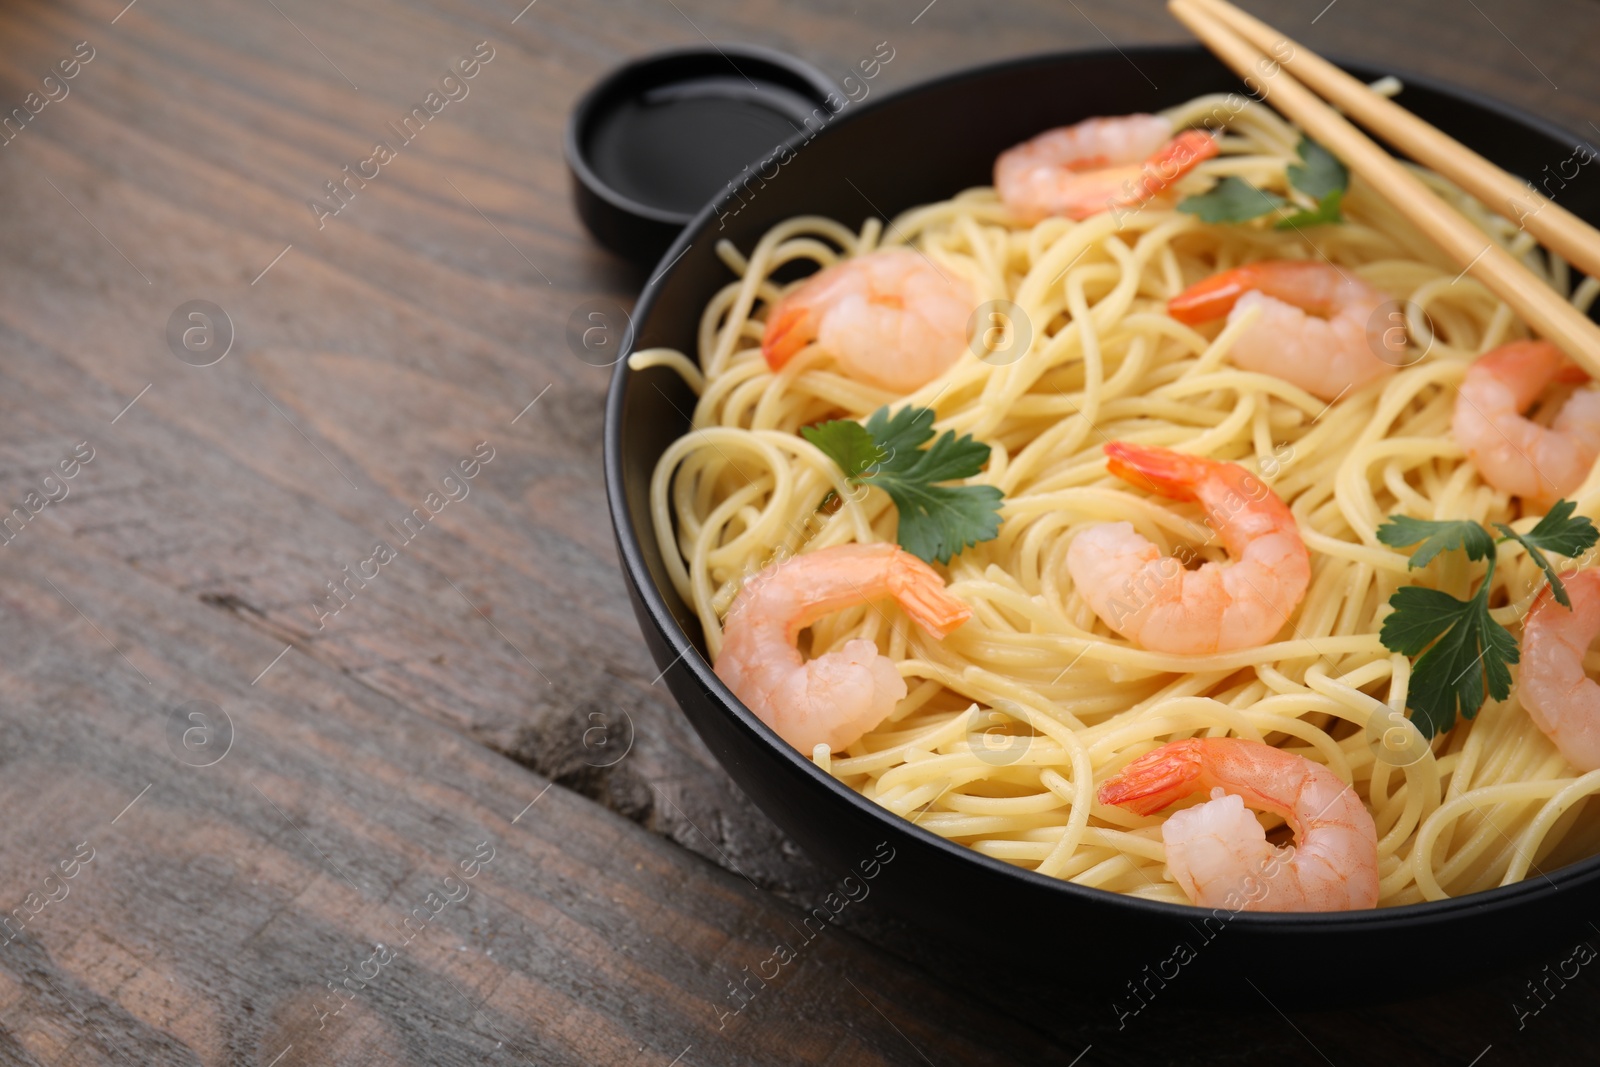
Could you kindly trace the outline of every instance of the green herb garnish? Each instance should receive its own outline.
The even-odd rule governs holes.
[[[1291,164],[1286,169],[1288,179],[1291,185],[1317,202],[1317,208],[1300,212],[1275,224],[1278,229],[1344,222],[1340,207],[1349,182],[1349,171],[1332,153],[1308,138],[1302,138],[1296,152],[1304,162],[1300,164]]]
[[[1423,568],[1442,551],[1465,549],[1470,560],[1482,560],[1493,552],[1494,538],[1483,526],[1471,521],[1442,521],[1422,520],[1393,514],[1375,533],[1379,541],[1392,547],[1402,547],[1415,544],[1420,545],[1410,556],[1409,569]]]
[[[1247,221],[1290,206],[1290,202],[1278,195],[1258,188],[1240,178],[1231,175],[1222,177],[1207,193],[1187,197],[1177,205],[1177,211],[1195,215],[1206,223],[1235,223]]]
[[[908,406],[892,414],[886,406],[872,414],[864,425],[851,420],[836,420],[800,430],[804,437],[836,462],[851,484],[878,487],[887,493],[899,512],[897,539],[901,547],[927,562],[946,563],[966,547],[994,538],[998,532],[1003,493],[995,486],[940,484],[977,475],[989,459],[991,448],[967,435],[959,437],[948,430],[926,449],[921,447],[934,437],[934,410]]]
[[[1508,697],[1511,681],[1508,666],[1519,661],[1520,654],[1515,637],[1489,615],[1487,595],[1494,565],[1491,558],[1490,572],[1474,596],[1464,601],[1438,590],[1417,586],[1401,587],[1388,602],[1395,609],[1384,621],[1380,635],[1385,648],[1416,658],[1407,700],[1414,715],[1412,721],[1425,740],[1454,727],[1458,716],[1473,719],[1485,700],[1484,683],[1496,701]]]
[[[1476,522],[1421,520],[1395,515],[1375,532],[1379,541],[1392,547],[1419,546],[1411,555],[1409,568],[1424,567],[1441,552],[1461,550],[1472,561],[1488,560],[1486,572],[1474,595],[1464,601],[1440,590],[1411,585],[1400,589],[1388,600],[1393,610],[1381,626],[1380,639],[1388,649],[1416,659],[1407,698],[1414,724],[1425,739],[1453,728],[1458,718],[1474,719],[1488,695],[1503,701],[1510,693],[1509,665],[1520,661],[1516,638],[1490,615],[1488,597],[1496,563],[1495,544],[1514,541],[1523,546],[1546,576],[1556,601],[1570,609],[1570,599],[1545,553],[1552,552],[1571,558],[1593,546],[1600,535],[1588,517],[1574,516],[1575,502],[1560,500],[1529,532],[1520,534],[1503,524],[1495,524],[1502,536],[1497,539]]]
[[[1545,554],[1546,549],[1568,558],[1574,558],[1595,544],[1600,534],[1587,516],[1572,517],[1576,506],[1574,501],[1558,500],[1528,533],[1519,534],[1504,524],[1495,524],[1505,540],[1514,540],[1523,546],[1537,566],[1544,572],[1557,602],[1570,610],[1572,605],[1562,583]]]
[[[1281,229],[1343,222],[1341,204],[1349,182],[1349,170],[1326,149],[1308,138],[1302,138],[1296,150],[1302,162],[1286,167],[1289,185],[1316,201],[1314,209],[1299,209],[1277,221],[1274,226]],[[1225,175],[1206,193],[1186,198],[1177,205],[1178,211],[1195,215],[1207,223],[1242,223],[1268,214],[1295,209],[1295,205],[1283,197],[1269,191],[1260,189],[1237,177]]]

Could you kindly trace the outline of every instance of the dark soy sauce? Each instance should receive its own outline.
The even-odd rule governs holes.
[[[590,135],[588,149],[591,166],[605,183],[634,202],[682,214],[698,211],[747,166],[763,158],[804,128],[804,120],[819,110],[812,126],[831,115],[826,107],[770,82],[754,88],[744,78],[716,76],[676,83],[618,101]]]

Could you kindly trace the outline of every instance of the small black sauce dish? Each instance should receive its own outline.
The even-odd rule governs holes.
[[[656,53],[625,64],[594,86],[578,103],[568,121],[564,144],[576,209],[593,236],[606,248],[644,267],[654,262],[687,224],[711,200],[745,177],[750,168],[804,131],[815,131],[846,103],[828,76],[801,60],[770,49],[746,45],[713,46]]]

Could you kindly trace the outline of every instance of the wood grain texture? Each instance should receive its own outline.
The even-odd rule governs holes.
[[[958,963],[869,903],[849,908],[734,1017],[729,989],[759,967],[836,880],[794,849],[725,779],[656,682],[618,575],[603,503],[599,443],[606,371],[576,359],[563,341],[568,314],[591,297],[628,302],[644,278],[591,245],[569,209],[559,134],[575,97],[618,61],[652,48],[742,39],[793,51],[840,77],[884,40],[896,48],[873,93],[986,60],[1041,50],[1184,39],[1154,0],[903,4],[554,0],[379,0],[231,5],[202,0],[14,0],[0,7],[0,115],[39,107],[1,149],[0,510],[23,503],[82,441],[95,456],[0,547],[0,901],[16,935],[0,948],[0,1063],[506,1064],[1063,1063],[1369,1062],[1381,1056],[1443,1062],[1547,1063],[1586,1038],[1597,985],[1586,969],[1517,1026],[1529,975],[1486,977],[1463,993],[1361,1011],[1280,1017],[1260,992],[1240,987],[1241,1019],[1196,1012],[1165,996],[1121,1025],[1111,1002],[1060,1004]],[[1586,130],[1600,85],[1589,55],[1600,11],[1582,0],[1271,3],[1251,7],[1317,50],[1457,81]],[[330,218],[309,208],[482,41],[494,53],[452,102]],[[232,349],[208,368],[179,362],[166,340],[170,316],[193,299],[220,305],[233,323]],[[494,457],[405,545],[394,529],[482,447]],[[93,50],[60,99],[29,105],[41,79],[85,40]],[[326,987],[361,968],[381,943],[394,957],[345,1002]],[[1435,976],[1373,961],[1398,996],[1427,996]],[[328,599],[382,538],[397,558]],[[495,857],[469,882],[458,865],[486,841]],[[194,700],[226,712],[188,739]],[[1072,960],[1061,965],[1133,973],[1136,961]],[[471,894],[432,913],[448,875]],[[60,874],[81,843],[95,851],[70,880]],[[419,906],[430,918],[416,930],[396,929]]]

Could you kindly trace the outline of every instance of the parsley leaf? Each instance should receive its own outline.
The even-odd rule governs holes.
[[[1299,228],[1327,224],[1338,224],[1344,221],[1340,208],[1343,192],[1336,190],[1325,195],[1319,202],[1316,209],[1304,210],[1278,221],[1274,226],[1278,229]]]
[[[1558,500],[1530,531],[1520,534],[1504,524],[1495,524],[1505,540],[1513,540],[1522,545],[1536,565],[1545,573],[1555,598],[1561,605],[1570,609],[1571,602],[1555,569],[1546,556],[1546,550],[1568,558],[1579,556],[1595,544],[1600,534],[1587,516],[1572,516],[1576,506],[1575,501]]]
[[[849,420],[833,420],[814,427],[802,427],[801,434],[835,461],[849,480],[856,480],[884,458],[883,450],[872,434],[859,423]]]
[[[1289,206],[1289,202],[1276,194],[1260,189],[1235,176],[1224,176],[1206,193],[1188,196],[1177,205],[1177,211],[1195,215],[1206,223],[1231,223],[1248,221]]]
[[[1285,169],[1291,185],[1320,203],[1334,193],[1342,194],[1348,189],[1349,171],[1332,153],[1311,139],[1303,137],[1297,147],[1297,153],[1305,164],[1291,164]]]
[[[892,469],[903,469],[905,465],[916,461],[915,452],[934,436],[933,425],[935,414],[931,408],[905,407],[891,414],[886,406],[877,410],[868,418],[865,428],[867,432],[880,446],[882,453],[880,465]],[[977,473],[976,469],[959,477],[965,477]]]
[[[921,446],[934,436],[934,412],[927,408],[907,407],[891,414],[886,406],[873,413],[864,426],[849,420],[837,420],[801,430],[802,435],[836,462],[852,484],[876,486],[887,493],[899,512],[897,539],[901,547],[927,562],[945,563],[967,547],[996,537],[1003,494],[997,487],[939,484],[978,475],[990,457],[990,446],[948,430],[924,450]]]
[[[1316,208],[1297,210],[1274,223],[1276,228],[1283,229],[1344,222],[1341,205],[1349,184],[1349,171],[1334,155],[1312,140],[1303,137],[1296,148],[1302,162],[1286,167],[1286,175],[1291,186],[1316,201]],[[1188,197],[1178,204],[1177,211],[1195,215],[1206,223],[1239,223],[1297,207],[1292,202],[1274,193],[1260,189],[1235,176],[1224,176],[1206,193]]]
[[[1288,165],[1286,172],[1290,184],[1317,202],[1316,209],[1301,211],[1276,223],[1278,229],[1295,228],[1325,224],[1343,223],[1341,204],[1349,182],[1349,171],[1334,155],[1312,140],[1303,137],[1296,149],[1304,163]]]
[[[1484,701],[1486,679],[1489,695],[1500,701],[1509,696],[1511,681],[1508,665],[1519,662],[1520,654],[1516,638],[1489,615],[1488,596],[1493,564],[1474,597],[1462,601],[1442,591],[1415,586],[1401,587],[1389,601],[1394,610],[1385,620],[1379,634],[1385,647],[1411,657],[1422,654],[1415,664],[1408,692],[1408,705],[1414,712],[1413,723],[1425,739],[1453,728],[1458,716],[1473,719]]]
[[[1520,535],[1508,530],[1503,532],[1525,546],[1546,549],[1568,558],[1577,557],[1600,540],[1600,533],[1588,516],[1573,516],[1576,506],[1576,501],[1558,500],[1531,530]]]
[[[1410,568],[1423,567],[1443,551],[1464,550],[1470,560],[1488,560],[1487,571],[1474,596],[1464,601],[1439,590],[1415,586],[1401,587],[1388,601],[1393,610],[1380,627],[1380,640],[1388,649],[1416,659],[1407,701],[1418,729],[1426,738],[1453,728],[1457,716],[1473,719],[1488,695],[1503,701],[1510,693],[1509,665],[1520,661],[1517,639],[1490,615],[1488,598],[1495,567],[1495,544],[1513,540],[1522,546],[1545,574],[1559,603],[1571,610],[1570,600],[1546,552],[1571,558],[1585,552],[1600,539],[1600,533],[1587,516],[1574,516],[1576,502],[1559,499],[1530,531],[1520,534],[1504,524],[1494,524],[1502,536],[1497,540],[1480,524],[1468,521],[1432,521],[1393,515],[1375,531],[1379,542],[1395,547],[1419,545],[1410,558]]]
[[[881,469],[867,481],[887,491],[899,511],[898,540],[902,547],[923,560],[945,563],[967,546],[995,538],[1000,524],[998,512],[1004,494],[995,486],[946,486],[933,483],[977,474],[990,455],[989,446],[947,431],[928,449],[917,453],[915,464],[901,470]]]
[[[1410,559],[1409,568],[1419,568],[1425,566],[1442,551],[1465,548],[1469,559],[1476,561],[1487,558],[1493,551],[1494,541],[1490,534],[1477,522],[1422,520],[1394,514],[1376,530],[1376,537],[1382,543],[1396,548],[1421,543]]]

